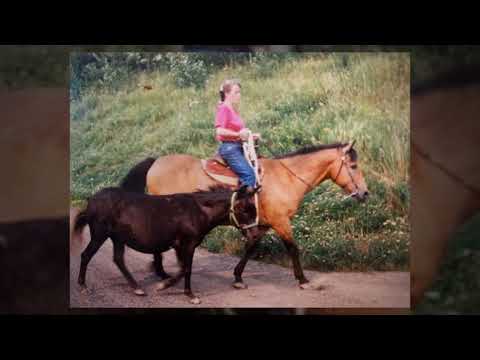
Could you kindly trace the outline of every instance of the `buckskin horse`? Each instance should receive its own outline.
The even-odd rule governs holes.
[[[330,179],[351,196],[360,201],[367,200],[368,190],[363,175],[358,165],[357,153],[353,147],[355,142],[305,147],[285,155],[272,158],[259,158],[260,176],[262,180],[262,191],[258,193],[258,210],[259,221],[254,235],[247,238],[244,255],[234,270],[234,287],[240,289],[247,287],[242,280],[242,274],[248,260],[254,252],[255,246],[265,233],[272,228],[280,237],[288,252],[293,264],[294,275],[302,289],[310,288],[309,280],[305,277],[299,259],[299,251],[294,239],[290,220],[296,213],[305,195],[324,181]],[[194,191],[198,189],[205,189],[222,181],[232,187],[238,186],[238,177],[225,165],[221,164],[222,159],[217,156],[207,160],[184,154],[173,154],[156,158],[149,157],[133,167],[122,181],[122,186],[133,191],[145,191],[146,187],[149,194],[162,195]]]
[[[113,260],[137,295],[146,295],[126,267],[124,260],[125,245],[143,253],[154,254],[156,272],[164,281],[158,287],[162,289],[175,284],[180,278],[185,277],[185,293],[194,305],[201,302],[193,293],[190,284],[192,264],[195,249],[212,229],[219,225],[229,223],[229,217],[234,217],[246,234],[253,228],[246,228],[256,217],[256,208],[252,197],[258,189],[251,192],[244,187],[234,192],[222,186],[216,186],[207,191],[159,196],[154,196],[130,192],[120,188],[107,188],[98,192],[88,200],[87,208],[77,215],[74,227],[74,233],[77,237],[86,225],[90,226],[91,240],[81,256],[81,262],[78,283],[85,289],[85,280],[88,263],[108,238],[112,239],[114,254]],[[164,271],[162,263],[162,253],[174,247],[181,271],[173,278]]]

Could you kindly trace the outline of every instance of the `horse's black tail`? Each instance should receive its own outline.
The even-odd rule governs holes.
[[[125,190],[133,192],[144,193],[146,185],[146,176],[148,171],[155,161],[155,158],[149,157],[144,160],[133,167],[121,182],[120,187]]]

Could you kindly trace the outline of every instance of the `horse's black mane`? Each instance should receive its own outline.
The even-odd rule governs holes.
[[[293,157],[298,155],[302,155],[329,149],[334,149],[346,146],[349,143],[342,143],[338,142],[331,144],[323,144],[306,146],[302,148],[292,152],[285,154],[276,156],[272,159],[281,159]],[[357,161],[357,155],[356,151],[352,148],[349,153],[350,157],[352,161]]]

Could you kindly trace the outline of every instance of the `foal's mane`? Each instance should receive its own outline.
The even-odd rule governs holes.
[[[207,190],[203,190],[199,189],[197,191],[193,192],[193,194],[198,195],[209,195],[214,196],[216,195],[225,197],[224,196],[227,194],[231,195],[233,191],[230,187],[220,184],[214,184],[216,185],[211,185]]]
[[[309,145],[289,153],[273,157],[273,159],[283,159],[293,157],[299,155],[303,155],[320,151],[330,149],[335,149],[343,147],[349,144],[345,143],[336,142],[338,143],[327,144]],[[352,148],[349,152],[350,157],[352,161],[356,161],[357,157],[356,151]]]

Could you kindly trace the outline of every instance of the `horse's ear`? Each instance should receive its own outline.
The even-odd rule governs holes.
[[[343,149],[342,149],[344,154],[347,154],[352,148],[355,142],[355,139],[353,142],[349,142],[348,144],[343,147]]]

